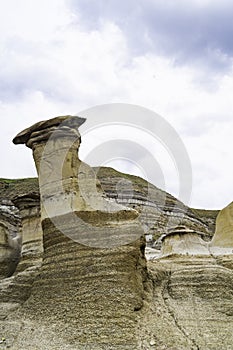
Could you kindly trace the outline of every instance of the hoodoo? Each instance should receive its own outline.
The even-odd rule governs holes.
[[[38,123],[18,134],[14,140],[15,144],[24,143],[32,149],[39,179],[44,252],[41,270],[34,283],[30,297],[17,314],[23,321],[24,326],[19,337],[13,345],[13,349],[45,349],[52,344],[54,349],[133,349],[137,344],[137,331],[138,311],[143,305],[144,287],[147,277],[144,249],[145,244],[141,227],[137,219],[137,212],[108,200],[102,191],[90,167],[78,159],[78,151],[81,140],[78,128],[85,120],[78,117],[65,116]],[[38,336],[40,341],[38,346]]]
[[[177,227],[169,230],[170,231],[161,238],[162,242],[161,256],[178,255],[209,255],[207,244],[202,238],[202,234],[186,227],[181,227]]]
[[[190,209],[181,202],[150,184],[151,190],[148,197],[148,184],[145,180],[105,168],[98,171],[80,160],[78,155],[81,139],[79,128],[86,120],[78,117],[64,116],[37,123],[17,135],[14,140],[15,144],[22,143],[32,149],[39,179],[2,180],[0,219],[0,256],[2,263],[0,269],[0,340],[0,346],[14,350],[162,350],[203,350],[232,349],[233,339],[233,293],[233,226],[232,203],[220,212],[217,219],[214,237],[210,240],[214,231],[214,222],[217,212]],[[148,247],[150,255],[146,263],[144,235],[152,236],[157,250]],[[118,191],[124,177],[131,180],[124,185],[123,191]],[[22,240],[21,259],[18,264],[19,252]]]

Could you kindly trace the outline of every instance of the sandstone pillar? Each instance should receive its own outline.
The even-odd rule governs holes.
[[[84,122],[83,118],[64,116],[39,123],[25,130],[14,139],[14,143],[23,143],[32,148],[39,178],[44,251],[42,268],[33,286],[31,296],[18,314],[25,320],[26,325],[29,319],[36,326],[25,329],[14,345],[19,348],[32,349],[33,339],[37,339],[35,344],[37,349],[44,349],[48,347],[56,349],[129,349],[137,349],[137,328],[138,312],[143,306],[144,289],[147,279],[146,264],[144,254],[145,243],[142,230],[137,219],[137,212],[107,200],[99,185],[90,167],[79,160],[78,151],[81,139],[77,128]],[[40,347],[38,347],[38,337],[40,337]]]
[[[21,272],[29,268],[29,269],[36,268],[40,266],[42,262],[43,244],[43,236],[41,224],[40,213],[40,199],[38,195],[33,193],[30,195],[24,195],[15,197],[12,201],[18,207],[22,222],[22,241],[21,256],[20,261],[17,267],[16,272],[17,273]]]

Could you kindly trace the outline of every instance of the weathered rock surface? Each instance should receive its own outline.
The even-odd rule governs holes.
[[[219,210],[213,210],[195,209],[193,208],[191,209],[195,216],[201,219],[201,221],[207,225],[208,229],[208,231],[212,233],[211,236],[212,236],[215,231],[216,219],[219,212]]]
[[[116,202],[135,209],[139,212],[139,219],[143,226],[144,232],[148,238],[148,245],[158,244],[160,250],[161,242],[155,243],[163,234],[168,232],[170,228],[176,225],[184,225],[188,228],[206,233],[210,240],[214,233],[215,227],[215,221],[218,211],[208,211],[195,209],[195,210],[189,208],[169,194],[159,189],[155,186],[136,176],[121,173],[111,168],[102,167],[100,168],[93,168],[102,189],[108,198],[116,201]],[[12,180],[8,187],[0,190],[0,197],[11,200],[17,192],[17,196],[26,195],[30,198],[30,192],[39,195],[39,187],[37,178],[27,179]],[[132,189],[129,196],[125,187],[128,182]],[[6,180],[2,179],[0,182],[4,185]],[[149,188],[150,196],[148,196],[148,186]],[[149,240],[151,236],[151,242]]]
[[[211,250],[213,254],[221,255],[228,254],[233,254],[233,203],[232,201],[229,205],[220,211],[217,217],[216,224],[216,228],[215,233],[212,240],[210,244]]]
[[[183,226],[184,227],[177,227],[171,230],[166,234],[161,237],[162,242],[161,257],[172,255],[209,255],[208,244],[207,242],[203,240],[204,234],[195,231],[187,228]]]
[[[77,150],[81,140],[75,127],[76,119],[70,121],[62,120],[62,128],[53,129],[53,137],[47,129],[41,129],[42,135],[33,126],[32,133],[25,132],[27,145],[33,148],[33,153],[39,176],[41,203],[41,216],[43,232],[44,251],[42,266],[32,286],[30,298],[6,320],[11,324],[11,320],[22,325],[19,338],[12,338],[12,349],[44,349],[49,347],[63,350],[64,342],[71,348],[84,348],[88,346],[98,349],[103,349],[109,346],[114,348],[131,349],[137,346],[136,331],[139,311],[142,306],[147,274],[145,258],[143,252],[145,245],[142,228],[137,220],[137,212],[108,199],[98,186],[98,181],[93,178],[95,190],[90,184],[90,177],[93,172],[89,166],[79,161]],[[42,340],[38,343],[38,338],[45,328]],[[102,249],[106,241],[110,249]],[[82,175],[81,179],[77,175],[77,168]],[[121,246],[121,240],[126,244]]]
[[[29,180],[30,190],[25,190],[25,181],[18,187],[16,182],[0,193],[18,206],[22,224],[22,255],[21,260],[13,276],[2,280],[0,284],[0,317],[0,334],[6,338],[5,345],[14,350],[22,349],[29,350],[81,349],[148,350],[202,350],[233,349],[233,301],[232,204],[219,213],[214,237],[210,240],[213,235],[215,212],[190,209],[173,197],[150,185],[140,178],[120,173],[108,168],[92,169],[78,159],[77,151],[81,140],[77,128],[85,120],[66,116],[39,123],[16,136],[15,143],[26,143],[33,151],[39,177],[41,214],[40,213],[36,180]],[[146,247],[150,261],[146,262],[144,232],[148,236],[153,235],[157,250]],[[39,239],[42,233],[37,222],[41,217],[43,234],[43,248]],[[18,289],[20,282],[25,289]],[[216,247],[221,249],[215,254]]]
[[[224,267],[213,258],[209,256],[178,256],[167,258],[158,259],[148,263],[148,268],[153,280],[153,287],[148,295],[148,302],[143,311],[141,322],[141,349],[195,350],[200,349],[202,350],[233,349],[233,335],[232,331],[233,327],[233,269]],[[153,346],[149,345],[153,342]]]
[[[139,213],[139,219],[143,226],[146,235],[152,235],[152,244],[163,234],[168,232],[171,227],[183,225],[195,230],[203,232],[212,237],[214,230],[213,221],[209,222],[206,218],[206,211],[201,211],[197,210],[193,211],[171,195],[157,188],[157,187],[138,177],[121,173],[113,169],[112,168],[94,168],[103,189],[109,198],[115,199],[119,203],[123,204],[136,209]],[[217,217],[217,213],[214,212],[213,217]]]
[[[43,236],[41,224],[40,209],[40,199],[38,193],[32,193],[24,195],[19,195],[13,198],[12,201],[19,209],[19,213],[21,218],[22,225],[21,250],[21,258],[16,270],[16,273],[27,269],[33,267],[40,266],[42,261],[43,245]]]
[[[42,233],[40,216],[38,210],[39,196],[31,194],[23,196],[23,195],[12,198],[12,202],[19,207],[19,211],[14,207],[17,214],[17,220],[21,219],[21,226],[17,225],[12,219],[10,222],[15,224],[13,233],[14,251],[18,255],[11,257],[11,263],[7,265],[11,268],[8,278],[3,279],[0,284],[0,319],[5,319],[8,313],[18,307],[29,297],[36,273],[41,264],[43,247],[42,240]],[[4,263],[8,262],[5,258]]]
[[[16,207],[13,206],[11,202],[2,200],[0,206],[0,279],[11,276],[14,272],[18,263],[20,254],[21,245],[21,241],[18,232],[20,228],[20,221]]]

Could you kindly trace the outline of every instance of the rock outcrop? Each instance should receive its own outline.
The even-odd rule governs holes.
[[[202,234],[183,227],[171,231],[162,238],[162,253],[152,261],[148,262],[148,269],[153,279],[153,288],[150,295],[150,301],[142,316],[141,323],[141,344],[147,349],[200,349],[204,350],[233,349],[233,307],[233,275],[232,208],[232,203],[219,213],[217,220],[215,234],[211,242],[206,242]]]
[[[215,221],[218,211],[208,211],[204,210],[190,209],[177,199],[141,178],[136,176],[121,173],[111,168],[103,167],[98,168],[92,168],[106,197],[122,205],[136,209],[139,214],[139,218],[147,240],[148,247],[154,246],[159,249],[161,248],[161,236],[168,233],[169,229],[177,225],[183,225],[190,229],[205,233],[207,240],[211,240],[215,229]],[[39,190],[38,179],[33,178],[29,179],[23,179],[11,180],[10,185],[7,180],[1,179],[0,185],[0,197],[8,200],[12,204],[12,200],[15,196],[15,192],[19,196],[27,196],[29,199],[31,195],[39,195]],[[130,197],[122,184],[128,182],[131,188]],[[35,210],[40,208],[40,203],[35,202],[32,196],[31,203],[35,205]]]
[[[21,249],[21,254],[20,261],[16,269],[16,273],[26,270],[29,268],[35,267],[35,268],[40,266],[42,261],[43,245],[43,236],[41,224],[40,209],[40,199],[38,193],[31,193],[24,195],[19,195],[13,198],[12,201],[19,210],[19,214],[21,218],[22,226]]]
[[[210,244],[211,250],[213,254],[221,255],[228,254],[233,254],[233,203],[232,201],[229,205],[220,211],[217,217],[216,224],[216,228],[215,233],[212,240]]]
[[[172,255],[209,255],[208,244],[203,239],[204,234],[190,229],[185,227],[177,227],[170,230],[168,233],[161,237],[162,244],[161,255],[162,257]]]
[[[20,221],[17,209],[8,201],[6,200],[1,202],[0,209],[0,279],[2,279],[11,276],[14,272],[16,268],[19,261],[20,256],[21,242],[20,237],[18,234],[20,226]]]
[[[0,283],[0,334],[5,338],[3,345],[13,350],[53,350],[58,349],[123,350],[214,350],[221,349],[232,350],[233,338],[233,278],[232,203],[219,213],[214,234],[216,211],[192,210],[179,201],[140,178],[120,173],[108,168],[91,168],[77,157],[81,139],[78,128],[85,119],[65,116],[38,123],[22,132],[14,139],[14,143],[24,143],[32,149],[39,177],[39,188],[35,179],[19,180],[0,190],[0,199],[5,200],[15,213],[10,219],[13,224],[13,239],[17,238],[19,252],[21,236],[22,246],[20,263],[11,270],[12,277],[4,278]],[[145,235],[148,242],[148,262],[145,258]],[[10,231],[7,225],[7,238]]]
[[[141,321],[141,342],[142,346],[138,349],[154,349],[158,350],[162,349],[177,350],[210,350],[225,349],[232,350],[233,338],[232,330],[233,328],[233,312],[232,308],[233,298],[233,274],[232,265],[227,268],[222,266],[220,262],[210,256],[191,256],[180,255],[176,256],[158,259],[148,262],[148,269],[153,279],[153,288],[148,297],[149,301],[146,309],[145,306]]]
[[[64,117],[39,124],[38,129],[33,127],[18,135],[14,142],[24,142],[32,149],[39,177],[41,202],[41,213],[44,247],[43,260],[39,275],[35,278],[30,297],[16,313],[10,315],[9,322],[17,320],[21,327],[20,336],[12,339],[12,349],[65,349],[84,349],[88,348],[103,349],[107,347],[114,349],[132,349],[137,346],[137,330],[138,312],[143,306],[144,291],[147,281],[147,273],[144,252],[145,244],[141,227],[137,219],[138,212],[108,200],[98,187],[98,181],[91,177],[93,172],[90,167],[79,160],[77,151],[81,142],[77,129],[80,123],[79,118]],[[112,247],[108,249],[102,248],[106,241]],[[95,181],[96,190],[89,183]],[[79,168],[80,179],[76,174]]]
[[[148,236],[152,235],[151,245],[156,244],[161,235],[168,232],[171,227],[184,225],[188,228],[206,233],[211,239],[214,229],[212,221],[209,223],[204,212],[204,220],[197,209],[195,212],[189,208],[176,198],[144,180],[139,177],[120,173],[110,168],[94,168],[94,169],[103,189],[108,197],[120,203],[136,209],[139,213],[139,219],[144,229],[145,235]],[[127,184],[131,191],[127,191],[127,187],[123,183]],[[213,217],[218,215],[214,213]]]

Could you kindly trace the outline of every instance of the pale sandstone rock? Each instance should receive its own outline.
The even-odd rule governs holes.
[[[229,268],[224,267],[217,263],[215,259],[210,256],[189,256],[179,255],[154,260],[147,263],[149,272],[153,279],[153,289],[148,293],[145,305],[141,317],[140,331],[141,345],[140,349],[146,348],[150,349],[149,344],[152,337],[157,343],[152,349],[187,350],[212,350],[225,349],[232,350],[233,339],[233,335],[232,331],[233,327],[233,296],[232,292],[233,286],[233,265]]]
[[[164,235],[162,238],[162,246],[161,253],[160,257],[171,255],[209,255],[208,244],[201,237],[205,234],[183,227],[177,227],[170,230],[168,234]]]
[[[215,233],[211,242],[210,245],[211,252],[216,255],[233,254],[233,202],[230,203],[230,204],[220,211],[217,217],[216,222],[216,228]]]
[[[35,127],[22,133],[16,139],[27,143],[32,149],[39,177],[41,201],[44,250],[42,267],[33,285],[30,298],[11,317],[24,324],[17,340],[12,337],[12,349],[75,349],[107,349],[133,349],[137,347],[137,330],[138,312],[143,306],[144,289],[148,277],[144,255],[145,241],[142,237],[143,231],[137,219],[137,212],[107,199],[99,186],[91,168],[79,160],[77,150],[80,143],[80,137],[74,127],[80,123],[77,117],[67,122],[67,118],[62,121],[63,128],[61,133],[53,130],[52,135],[47,129],[42,138]],[[46,127],[54,127],[54,121],[46,122]],[[106,244],[111,249],[102,249]],[[43,333],[43,338],[39,335]]]
[[[22,235],[21,240],[22,244],[21,251],[21,256],[20,261],[17,267],[16,272],[17,273],[32,267],[38,267],[42,264],[43,242],[43,234],[41,225],[41,221],[39,205],[40,199],[37,193],[30,193],[32,194],[20,195],[12,199],[12,201],[19,209],[19,213],[21,217],[22,227]]]
[[[170,235],[166,235],[161,257],[148,263],[148,269],[154,281],[153,293],[148,294],[149,303],[145,306],[141,321],[141,344],[147,347],[151,338],[156,340],[155,349],[199,349],[203,350],[232,349],[233,339],[233,292],[233,255],[224,255],[224,250],[215,258],[207,244],[196,233],[184,228],[177,230],[181,232],[172,231]],[[224,237],[230,247],[231,245],[230,227],[232,223],[231,208],[223,209],[223,215],[219,214],[217,221],[216,230],[220,235],[224,233]]]

